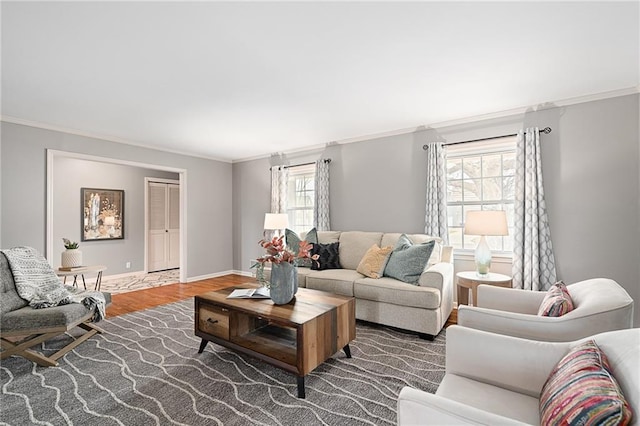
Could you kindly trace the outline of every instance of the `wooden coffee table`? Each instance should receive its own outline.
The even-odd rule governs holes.
[[[355,298],[302,288],[299,289],[293,301],[285,305],[276,305],[269,299],[226,299],[235,288],[254,288],[253,283],[237,287],[232,287],[195,296],[195,334],[202,339],[199,350],[201,354],[209,341],[245,354],[251,355],[277,367],[297,375],[298,398],[305,398],[304,377],[342,348],[347,358],[351,357],[349,342],[355,338]]]

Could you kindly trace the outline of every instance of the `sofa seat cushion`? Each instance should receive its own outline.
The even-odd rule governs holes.
[[[298,283],[299,287],[307,288],[306,287],[306,278],[310,273],[315,272],[310,269],[311,268],[305,267],[298,267]]]
[[[388,303],[403,306],[431,309],[439,309],[441,302],[441,295],[439,290],[429,287],[423,287],[405,283],[388,277],[384,277],[379,279],[365,278],[357,279],[353,285],[355,298]]]
[[[23,330],[42,329],[65,327],[78,321],[90,312],[82,303],[72,303],[66,305],[37,309],[28,306],[3,314],[0,323],[0,332],[5,333],[14,332]],[[112,303],[111,293],[102,292],[105,298],[105,307]]]
[[[44,331],[48,329],[52,329],[64,327],[77,323],[90,312],[83,304],[77,303],[70,304],[40,309],[35,309],[28,306],[5,314],[2,317],[0,329],[2,333],[17,332],[24,330],[32,330],[36,329]],[[110,302],[110,297],[106,297],[108,305]],[[105,292],[105,297],[109,294]]]
[[[354,281],[364,277],[354,270],[346,269],[330,269],[332,270],[312,271],[306,278],[306,284],[307,288],[319,290],[341,295],[354,297],[354,293],[353,289]]]
[[[535,425],[540,424],[538,405],[538,399],[527,395],[475,380],[453,374],[447,373],[436,391],[437,395],[486,411],[528,424]]]

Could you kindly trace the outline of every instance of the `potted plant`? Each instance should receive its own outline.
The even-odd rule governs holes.
[[[66,238],[63,238],[64,245],[66,249],[61,255],[61,267],[66,268],[78,267],[82,266],[82,253],[79,249],[79,242],[73,242]]]
[[[296,266],[298,259],[309,258],[317,262],[319,256],[310,254],[313,244],[303,240],[299,245],[299,252],[295,253],[285,247],[284,236],[280,236],[269,240],[262,240],[258,243],[266,250],[266,255],[256,259],[256,263],[251,267],[255,267],[257,271],[256,275],[259,282],[269,288],[271,297],[275,304],[285,304],[291,301],[297,290],[297,271]],[[264,277],[264,267],[265,263],[271,263],[271,277],[268,283]]]

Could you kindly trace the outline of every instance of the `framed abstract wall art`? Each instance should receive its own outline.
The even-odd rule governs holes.
[[[81,225],[81,241],[103,240],[124,239],[124,190],[88,188],[81,188],[81,202],[82,208],[81,214],[82,218]]]

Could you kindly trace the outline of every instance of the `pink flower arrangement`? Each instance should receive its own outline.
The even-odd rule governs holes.
[[[284,236],[279,237],[275,237],[271,240],[262,240],[258,243],[266,250],[266,255],[255,260],[262,265],[266,262],[269,262],[277,264],[284,262],[295,263],[297,259],[309,258],[317,262],[319,256],[310,254],[313,244],[304,240],[299,243],[299,249],[297,254],[287,249],[284,242]]]
[[[269,288],[271,283],[265,279],[264,269],[265,263],[270,262],[274,264],[288,263],[292,264],[296,264],[297,259],[308,258],[318,263],[319,255],[310,255],[313,244],[303,240],[300,243],[298,253],[294,253],[286,248],[283,235],[280,237],[275,237],[271,240],[260,240],[259,243],[266,251],[265,255],[257,259],[251,267],[256,269],[256,280],[262,285]]]

